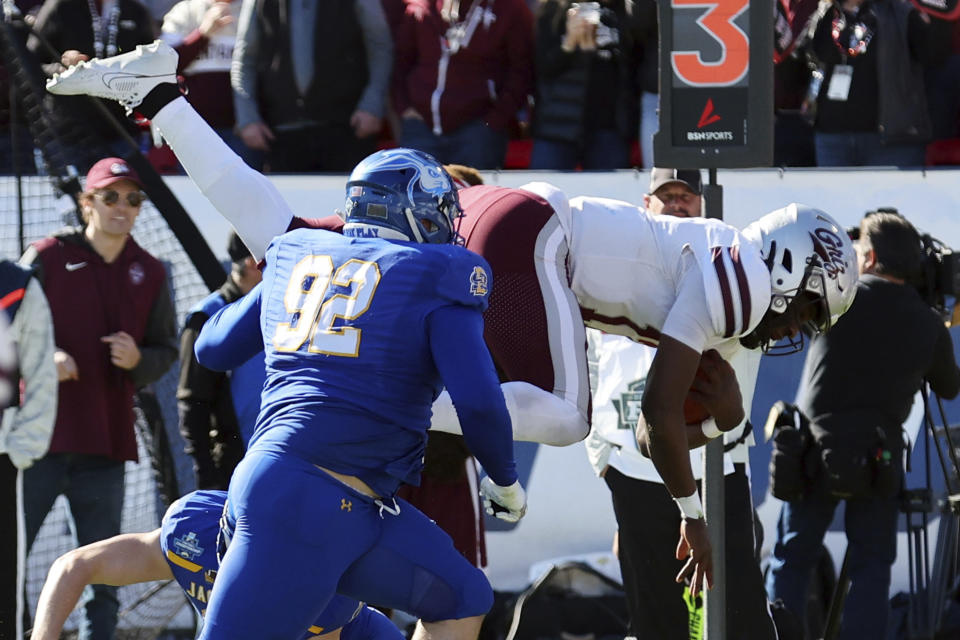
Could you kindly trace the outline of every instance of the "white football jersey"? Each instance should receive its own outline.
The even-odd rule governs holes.
[[[648,370],[655,353],[654,349],[617,336],[590,330],[588,334],[588,361],[591,375],[592,401],[592,430],[586,440],[586,448],[590,462],[598,476],[608,464],[630,478],[662,483],[662,479],[650,459],[643,456],[637,447],[634,432],[640,414],[642,397]],[[739,346],[724,357],[734,369],[748,417],[752,403],[761,355],[760,350],[749,350]],[[744,423],[724,434],[725,443],[738,443],[724,457],[724,474],[733,472],[733,463],[748,463],[748,449],[755,441],[752,432],[742,439]],[[702,476],[704,448],[697,448],[690,451],[691,468],[696,479]]]
[[[755,328],[769,307],[771,292],[769,272],[757,248],[735,228],[719,220],[697,218],[689,219],[649,214],[641,207],[617,200],[592,197],[576,197],[568,201],[559,190],[540,182],[522,187],[546,198],[554,208],[569,243],[568,274],[587,326],[655,345],[663,332],[700,352],[747,334]]]

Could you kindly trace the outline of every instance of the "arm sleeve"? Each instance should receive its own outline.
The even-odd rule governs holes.
[[[25,295],[13,323],[13,334],[18,345],[19,371],[23,381],[23,392],[20,406],[9,409],[3,415],[4,430],[8,432],[5,449],[17,468],[25,468],[46,453],[55,424],[57,405],[58,381],[54,355],[53,320],[43,289],[33,277],[28,283]]]
[[[180,351],[180,375],[177,391],[180,433],[186,443],[188,452],[192,453],[198,478],[213,478],[216,471],[212,457],[209,434],[213,425],[214,404],[218,390],[225,381],[225,374],[208,369],[199,364],[194,353],[194,346],[200,330],[207,318],[205,313],[194,313],[189,318],[181,336]]]
[[[714,332],[713,325],[707,303],[702,273],[692,252],[684,252],[684,258],[687,262],[686,268],[678,286],[678,291],[676,299],[666,318],[661,332],[681,342],[694,350],[702,353],[709,345]]]
[[[260,28],[255,16],[256,0],[243,0],[237,26],[237,34],[231,67],[231,81],[236,117],[236,129],[240,130],[247,125],[262,120],[258,110],[256,100],[257,90],[256,61],[259,51]]]
[[[927,373],[927,378],[933,391],[944,399],[954,399],[960,392],[960,372],[955,359],[952,338],[946,327],[940,326],[938,340],[934,350],[934,360],[930,369]]]
[[[29,245],[17,263],[23,266],[30,267],[33,271],[33,277],[42,287],[44,283],[45,275],[43,268],[43,263],[35,246]]]
[[[398,116],[402,116],[403,112],[412,105],[407,89],[407,76],[412,72],[417,58],[416,19],[411,15],[404,13],[400,18],[394,34],[394,63],[391,90],[393,104]]]
[[[926,21],[921,17],[921,12],[914,8],[907,16],[907,34],[910,53],[924,66],[936,66],[942,63],[951,53],[951,39],[953,22],[932,18]]]
[[[171,46],[174,47],[180,42],[192,31],[199,26],[191,16],[189,0],[182,0],[171,7],[164,16],[161,27],[161,38]]]
[[[467,446],[481,464],[489,477],[499,486],[509,486],[517,480],[513,451],[512,426],[493,363],[483,339],[483,315],[476,310],[460,306],[446,306],[433,311],[428,318],[431,351],[438,370],[456,409]]]
[[[503,85],[498,92],[499,96],[492,110],[486,119],[488,125],[495,130],[502,130],[506,129],[514,115],[527,104],[529,95],[533,87],[534,48],[533,21],[532,15],[523,0],[517,0],[513,5],[512,15],[503,17],[508,20],[512,28],[506,38],[506,51],[504,63],[507,67]]]
[[[241,365],[263,349],[262,334],[260,328],[260,310],[262,285],[258,284],[253,290],[235,302],[224,307],[205,323],[195,344],[195,352],[198,362],[206,368],[217,371],[228,371]]]
[[[205,313],[199,312],[191,315],[186,324],[181,335],[180,344],[180,373],[177,391],[177,399],[181,401],[185,400],[194,403],[212,403],[215,398],[223,373],[210,370],[197,362],[194,349],[199,334],[208,317]]]
[[[562,50],[562,41],[565,34],[565,20],[558,17],[557,13],[562,7],[555,1],[549,1],[541,4],[538,11],[536,22],[536,69],[538,77],[547,79],[554,78],[570,68],[576,56],[576,52],[568,53]]]
[[[179,56],[177,71],[180,74],[202,53],[206,50],[209,44],[209,39],[201,34],[199,28],[196,28],[184,35],[180,34],[171,34],[165,33],[163,39],[171,46],[175,49]]]
[[[137,42],[141,44],[150,44],[157,38],[158,34],[157,24],[153,17],[144,5],[139,2],[132,3],[136,17],[134,18],[137,25],[138,34],[137,38]]]
[[[48,49],[43,45],[41,37],[50,42],[52,46],[59,49],[60,37],[60,22],[58,18],[59,2],[50,1],[42,3],[33,25],[34,34],[30,35],[27,42],[27,48],[37,59],[41,64],[54,63],[59,63],[59,59],[54,59]]]
[[[267,247],[274,237],[283,233],[290,224],[293,213],[277,188],[270,179],[248,166],[203,119],[183,97],[178,97],[157,113],[153,121],[158,125],[167,141],[195,184],[217,210],[236,230],[256,259],[261,260]]]
[[[138,345],[141,353],[140,363],[128,372],[132,380],[138,388],[156,381],[165,374],[177,357],[176,328],[175,313],[169,290],[165,281],[160,287],[150,312],[142,344]]]
[[[386,100],[393,64],[393,42],[385,14],[380,0],[359,0],[354,4],[357,19],[361,28],[368,64],[368,73],[369,79],[356,108],[370,113],[383,118],[386,108]]]
[[[838,64],[841,60],[841,54],[832,40],[831,32],[832,22],[835,15],[835,11],[830,4],[828,8],[820,8],[812,19],[816,23],[809,49],[821,65]],[[822,7],[828,7],[825,3]]]

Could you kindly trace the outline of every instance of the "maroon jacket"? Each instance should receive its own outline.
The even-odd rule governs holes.
[[[175,319],[163,265],[129,238],[121,253],[113,263],[107,264],[86,241],[81,231],[72,231],[35,242],[22,261],[33,263],[48,299],[53,319],[56,346],[71,355],[76,361],[79,379],[60,382],[57,418],[49,452],[102,455],[115,460],[138,460],[134,427],[133,397],[135,389],[161,377],[177,357]],[[111,364],[109,346],[99,338],[121,330],[131,335],[141,349],[141,361],[132,371],[125,371]]]
[[[405,0],[405,14],[396,31],[393,94],[396,111],[401,115],[411,105],[423,116],[435,132],[450,132],[473,120],[482,119],[493,129],[504,130],[519,110],[525,107],[533,86],[533,17],[524,0],[460,0],[459,14],[463,35],[459,49],[455,53],[456,43],[446,37],[450,25],[441,18],[440,9],[443,0]],[[480,4],[475,11],[471,11],[475,3]]]
[[[229,71],[207,71],[202,73],[186,74],[189,91],[186,98],[208,124],[215,129],[232,129],[235,123],[235,117]],[[197,27],[175,48],[179,56],[177,73],[182,74],[191,63],[211,46],[210,39],[202,35]]]

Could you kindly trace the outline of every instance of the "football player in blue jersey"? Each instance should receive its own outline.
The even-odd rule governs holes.
[[[176,580],[196,610],[203,616],[218,570],[218,536],[226,495],[225,491],[196,491],[175,501],[167,511],[160,528],[150,532],[125,534],[78,548],[60,557],[51,568],[41,593],[31,634],[32,640],[58,640],[67,617],[76,605],[85,587],[90,584],[107,584],[119,586],[151,581]],[[314,623],[293,637],[316,640],[403,640],[404,636],[392,622],[378,611],[350,598],[335,596]]]
[[[409,612],[420,619],[414,638],[475,638],[494,597],[487,578],[456,551],[449,537],[415,508],[394,496],[401,483],[418,484],[433,401],[445,386],[455,404],[466,442],[487,473],[480,486],[489,511],[514,522],[525,512],[525,495],[514,468],[511,423],[492,360],[483,341],[483,315],[490,287],[490,269],[483,258],[457,245],[456,220],[461,214],[456,189],[445,169],[432,156],[406,148],[375,152],[357,166],[348,180],[344,235],[313,229],[298,229],[275,238],[266,251],[263,282],[243,299],[219,311],[204,327],[195,347],[200,362],[213,370],[236,357],[234,344],[265,345],[267,374],[258,422],[246,455],[231,478],[228,510],[237,525],[209,605],[202,638],[252,639],[295,637],[337,593]]]

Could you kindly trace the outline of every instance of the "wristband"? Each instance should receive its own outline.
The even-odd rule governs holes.
[[[703,512],[701,502],[698,493],[695,491],[692,495],[681,498],[673,498],[679,508],[683,519],[703,519]]]
[[[710,417],[701,422],[701,430],[704,436],[709,439],[713,439],[721,436],[723,432],[718,428],[716,421],[713,417]]]

